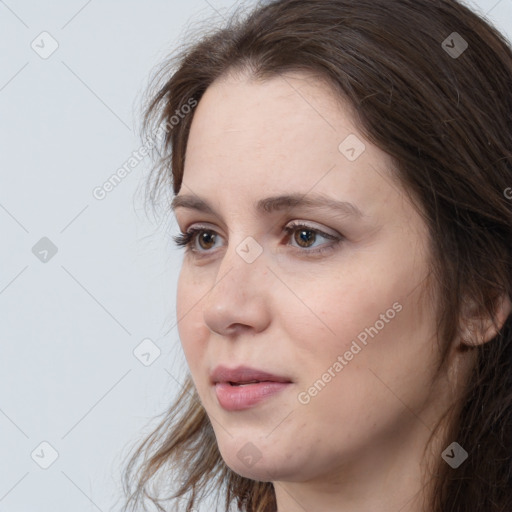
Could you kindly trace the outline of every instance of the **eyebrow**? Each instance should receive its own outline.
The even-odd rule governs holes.
[[[306,196],[303,194],[291,194],[270,197],[259,200],[255,205],[255,210],[259,212],[269,214],[276,211],[286,210],[290,210],[294,208],[309,208],[328,209],[337,211],[341,214],[360,218],[364,216],[360,209],[352,203],[344,201],[339,201],[322,194],[310,195]],[[194,195],[176,195],[172,201],[171,207],[174,212],[177,208],[184,208],[196,210],[205,213],[212,214],[216,213],[213,207],[206,201]]]

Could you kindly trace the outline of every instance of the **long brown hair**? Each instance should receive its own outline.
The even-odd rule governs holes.
[[[194,111],[183,106],[198,103],[207,88],[220,77],[231,71],[246,71],[260,81],[290,71],[310,71],[323,78],[353,107],[360,132],[371,142],[390,155],[397,164],[394,172],[421,212],[429,228],[432,251],[432,271],[438,290],[438,330],[444,358],[459,333],[469,302],[474,313],[495,319],[499,297],[511,297],[512,281],[512,51],[509,42],[494,27],[465,6],[453,0],[278,0],[262,2],[247,15],[236,13],[223,26],[190,43],[161,66],[143,119],[148,133],[165,126],[157,163],[147,185],[151,202],[163,191],[180,192],[188,137]],[[512,512],[512,318],[510,314],[493,339],[467,349],[476,352],[476,364],[446,439],[455,440],[469,452],[469,458],[455,470],[438,457],[433,473],[434,483],[433,501],[428,507],[434,512]],[[135,510],[146,497],[162,511],[160,492],[168,485],[187,512],[210,490],[224,499],[226,512],[231,504],[244,512],[276,512],[274,485],[244,478],[230,470],[220,456],[212,426],[188,375],[176,399],[156,429],[136,449],[126,467],[123,482],[128,497],[124,510]],[[165,481],[154,494],[147,487],[158,475]]]

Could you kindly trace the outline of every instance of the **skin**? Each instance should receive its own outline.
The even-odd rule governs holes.
[[[177,306],[179,336],[199,397],[212,422],[221,456],[231,469],[246,478],[274,482],[279,512],[360,512],[370,510],[412,512],[422,510],[426,464],[433,455],[423,456],[425,444],[441,413],[455,402],[473,361],[453,350],[446,373],[435,374],[439,356],[433,306],[424,292],[429,274],[428,230],[424,222],[393,175],[391,157],[366,141],[357,129],[349,107],[340,103],[327,85],[314,76],[296,72],[257,83],[247,75],[229,75],[210,86],[197,107],[190,133],[181,195],[196,195],[211,203],[216,215],[181,207],[174,210],[181,232],[198,225],[217,233],[210,241],[192,243],[199,253],[186,252],[178,281]],[[293,382],[286,390],[245,411],[225,412],[209,382],[209,372],[220,363],[231,368],[243,364],[291,378]],[[327,209],[296,209],[266,214],[253,210],[253,204],[262,198],[294,192],[309,196],[318,193],[356,205],[364,215],[360,219]],[[348,350],[361,332],[373,325],[397,302],[402,308],[361,349],[306,405],[298,400]],[[290,236],[282,229],[295,220],[344,239],[332,250],[310,257],[306,251],[334,244],[320,235],[300,245],[300,227]],[[357,159],[351,162],[337,148],[349,134],[355,134],[367,147]],[[251,264],[243,259],[236,248],[250,235],[263,251]],[[236,455],[248,442],[261,458],[250,467]],[[437,456],[451,442],[441,438],[432,443]]]

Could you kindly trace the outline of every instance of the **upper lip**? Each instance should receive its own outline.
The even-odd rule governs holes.
[[[211,383],[214,384],[221,382],[228,382],[241,383],[253,381],[291,382],[292,382],[288,377],[275,375],[265,371],[245,366],[239,366],[232,369],[222,365],[218,365],[210,374]]]

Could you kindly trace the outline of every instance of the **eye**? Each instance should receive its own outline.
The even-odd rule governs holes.
[[[181,233],[178,235],[173,237],[175,244],[180,247],[185,247],[187,251],[195,252],[199,252],[195,246],[196,239],[198,240],[201,247],[207,251],[211,248],[211,244],[216,241],[217,233],[210,229],[198,226],[198,227],[191,228],[185,233]]]
[[[340,235],[329,234],[314,227],[303,223],[293,223],[284,228],[285,232],[292,237],[292,240],[298,244],[298,246],[302,252],[310,254],[324,253],[325,251],[334,249],[337,244],[342,241],[343,237]],[[318,237],[335,241],[330,244],[325,244],[315,249],[310,249],[318,239]]]
[[[283,231],[298,245],[293,247],[298,248],[298,252],[307,255],[322,254],[326,251],[334,250],[337,245],[345,238],[341,235],[337,235],[329,234],[312,226],[302,223],[293,223],[283,228]],[[173,237],[174,243],[180,247],[185,247],[187,252],[190,252],[200,257],[206,255],[215,245],[218,235],[214,230],[200,226],[196,226]],[[318,237],[334,241],[329,244],[324,244],[317,248],[311,249],[317,241]],[[200,249],[196,248],[199,244]]]

